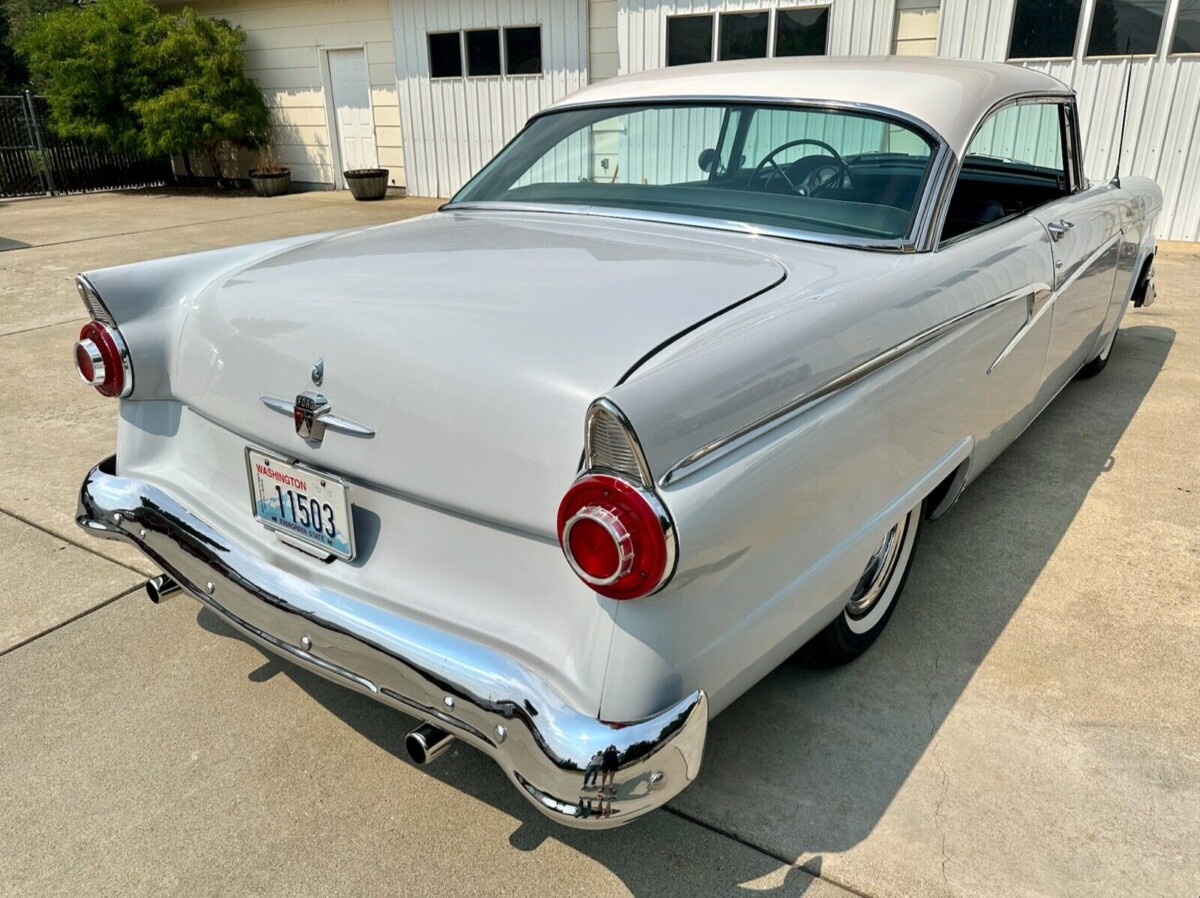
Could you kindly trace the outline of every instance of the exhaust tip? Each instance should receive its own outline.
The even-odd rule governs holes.
[[[453,743],[454,737],[444,731],[429,724],[423,724],[405,736],[405,747],[414,763],[420,766],[424,766],[438,757]]]
[[[181,586],[169,576],[163,574],[146,581],[145,588],[148,596],[154,604],[158,604],[175,593],[181,590]]]

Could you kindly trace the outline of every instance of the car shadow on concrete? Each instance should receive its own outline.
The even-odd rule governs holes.
[[[870,834],[931,743],[969,681],[1034,584],[1098,478],[1114,467],[1113,451],[1165,363],[1176,335],[1170,328],[1138,325],[1124,328],[1107,369],[1094,380],[1072,382],[1019,439],[974,483],[947,516],[926,525],[903,599],[879,642],[857,662],[839,669],[814,669],[795,659],[778,668],[711,723],[701,777],[664,811],[617,830],[584,833],[552,824],[520,798],[505,776],[483,754],[461,747],[423,770],[520,821],[509,841],[515,849],[530,850],[552,837],[604,864],[636,895],[662,895],[664,869],[646,862],[645,842],[668,830],[666,812],[730,835],[764,852],[719,866],[722,881],[710,883],[710,893],[725,893],[765,876],[771,883],[753,886],[770,894],[801,894],[809,878],[792,874],[776,882],[780,864],[804,857],[803,871],[819,875],[822,853],[848,850]],[[407,764],[404,737],[413,720],[268,655],[262,667],[247,674],[256,680],[283,672],[330,712]],[[241,638],[205,609],[198,615],[202,627],[225,636]],[[664,846],[665,859],[679,846]]]

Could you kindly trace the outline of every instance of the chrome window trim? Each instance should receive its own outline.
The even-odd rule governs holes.
[[[757,225],[737,221],[669,213],[659,213],[629,208],[575,204],[529,203],[498,201],[471,201],[444,204],[438,211],[493,211],[567,215],[680,225],[701,229],[737,233],[753,236],[769,237],[832,246],[890,252],[913,252],[902,240],[871,240],[867,238],[839,237],[832,235],[777,227]]]
[[[1032,287],[1027,285],[946,320],[913,336],[844,372],[822,385],[806,391],[783,405],[751,422],[699,448],[672,465],[659,480],[659,486],[665,487],[688,476],[727,453],[798,416],[880,370],[896,362],[932,342],[964,326],[976,317],[1030,294]]]
[[[825,234],[794,228],[754,225],[733,220],[578,204],[541,204],[498,201],[450,201],[438,208],[441,212],[461,209],[571,214],[673,224],[866,250],[907,253],[929,251],[932,247],[931,235],[936,232],[929,221],[936,209],[937,199],[945,190],[945,179],[955,159],[943,137],[924,121],[901,110],[864,103],[815,99],[767,97],[747,95],[663,95],[624,100],[606,100],[552,107],[534,114],[511,143],[539,118],[575,110],[663,105],[751,105],[782,108],[807,107],[836,112],[863,113],[893,120],[915,129],[931,142],[931,157],[919,188],[920,199],[912,213],[909,229],[904,237],[892,239],[859,238]],[[480,175],[480,169],[455,196],[460,194]]]
[[[963,158],[955,158],[954,165],[942,185],[943,189],[935,215],[936,225],[930,232],[936,235],[932,242],[932,251],[937,252],[945,246],[954,245],[990,228],[1023,217],[1031,210],[1027,210],[1020,215],[993,223],[988,226],[943,240],[942,235],[951,198],[964,164],[966,151],[977,137],[984,124],[995,114],[1011,105],[1029,105],[1043,103],[1070,104],[1074,111],[1076,100],[1074,92],[1066,89],[1061,92],[1040,91],[1011,95],[996,102],[985,111],[974,124],[969,139],[965,142]],[[1078,128],[1077,113],[1073,113],[1076,133]],[[1064,146],[1064,166],[1067,163]],[[1073,189],[1068,195],[1079,191]]]

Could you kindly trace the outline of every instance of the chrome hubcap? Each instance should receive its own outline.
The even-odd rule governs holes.
[[[892,578],[897,566],[908,525],[909,519],[907,515],[890,530],[868,562],[846,606],[846,613],[853,618],[864,617],[876,605]]]

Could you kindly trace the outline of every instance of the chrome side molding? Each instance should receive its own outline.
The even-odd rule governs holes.
[[[701,447],[674,464],[659,480],[660,486],[666,486],[687,476],[743,444],[809,410],[878,371],[902,359],[908,355],[966,325],[979,316],[1028,295],[1030,288],[1022,288],[978,306],[931,327],[865,361],[818,387],[811,389],[771,412]]]

